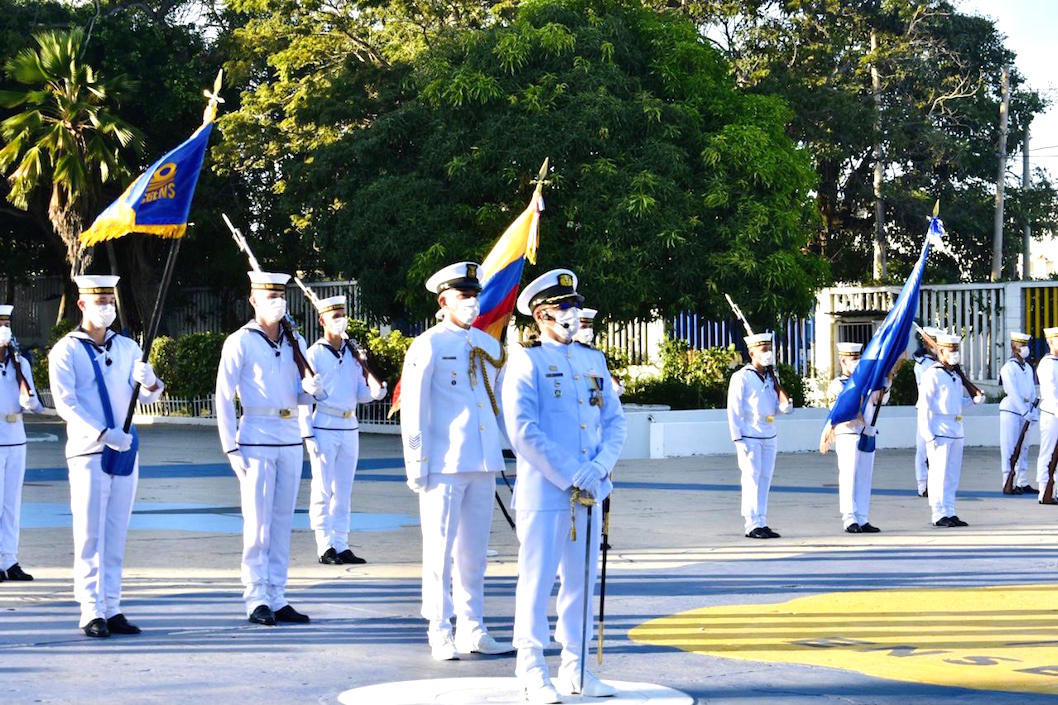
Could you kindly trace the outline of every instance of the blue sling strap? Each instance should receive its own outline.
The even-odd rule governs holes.
[[[133,471],[138,451],[138,432],[135,426],[131,426],[129,432],[132,437],[132,444],[128,451],[121,452],[104,445],[101,465],[104,472],[111,475],[120,476],[129,476]],[[110,397],[98,362],[91,342],[82,338],[78,338],[84,347],[90,359],[102,405],[107,428],[116,428]]]

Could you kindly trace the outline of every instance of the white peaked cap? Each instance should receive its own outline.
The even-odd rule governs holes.
[[[1030,340],[1031,336],[1027,333],[1019,331],[1011,331],[1009,334],[1011,341],[1016,342],[1027,342]]]
[[[773,334],[769,332],[767,333],[756,334],[744,337],[745,344],[750,348],[767,344],[771,344],[773,339]]]
[[[839,342],[837,345],[838,354],[849,355],[859,355],[863,346],[861,343],[851,342]]]
[[[13,311],[13,305],[0,305],[0,317],[9,317]]]
[[[1045,338],[1051,338],[1058,337],[1058,327],[1048,327],[1044,329],[1044,334]]]
[[[82,275],[73,277],[73,278],[81,294],[106,293],[113,293],[120,277],[115,275]]]
[[[572,299],[578,305],[583,303],[583,297],[576,293],[578,282],[577,276],[570,269],[554,269],[542,275],[534,280],[522,290],[517,300],[517,310],[524,315],[531,316],[534,309],[541,305],[560,302]]]
[[[480,291],[482,287],[478,278],[479,263],[469,261],[452,264],[433,274],[426,282],[425,288],[432,293],[439,294],[448,289],[472,290]]]
[[[279,291],[285,291],[286,285],[290,278],[288,274],[266,272],[260,271],[250,271],[248,274],[251,284],[251,289],[255,289]]]
[[[962,340],[961,336],[947,333],[940,333],[936,338],[937,344],[943,346],[955,347],[960,345]]]
[[[938,335],[944,334],[944,330],[940,328],[932,326],[927,326],[922,328],[922,332],[932,338],[936,339]]]
[[[316,309],[320,314],[329,312],[337,309],[346,307],[346,299],[345,295],[339,295],[322,299],[317,299],[315,302]]]
[[[584,320],[589,320],[593,321],[596,316],[598,312],[596,309],[588,308],[581,308],[579,311],[579,319],[583,321]]]

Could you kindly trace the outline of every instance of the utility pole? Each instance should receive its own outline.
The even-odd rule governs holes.
[[[1008,123],[1009,93],[1009,66],[1004,66],[1002,70],[1001,89],[1000,122],[998,153],[998,164],[996,186],[993,252],[991,274],[991,282],[999,281],[1002,275],[1002,256],[1003,234],[1004,204],[1004,182],[1006,167],[1006,146]]]
[[[872,91],[875,111],[874,116],[874,143],[872,151],[872,157],[874,161],[873,186],[873,193],[875,201],[875,233],[873,267],[874,279],[879,280],[885,277],[887,270],[885,232],[885,209],[882,193],[883,172],[882,127],[881,117],[882,111],[882,91],[877,56],[878,46],[876,30],[872,29],[870,35],[871,55],[872,53],[871,70]]]
[[[1023,281],[1031,279],[1031,260],[1030,256],[1031,236],[1031,226],[1029,218],[1027,216],[1024,225],[1023,233],[1022,276]],[[1030,161],[1029,153],[1030,139],[1029,125],[1026,125],[1025,130],[1023,148],[1023,160],[1022,189],[1023,197],[1027,194],[1031,186]]]

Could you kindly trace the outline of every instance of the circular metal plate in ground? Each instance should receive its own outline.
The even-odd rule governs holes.
[[[341,705],[363,705],[367,703],[385,703],[391,705],[518,705],[522,703],[521,689],[514,677],[479,677],[404,681],[380,684],[347,690],[337,697]],[[693,698],[679,691],[654,684],[608,680],[603,680],[618,690],[617,696],[607,698],[593,698],[577,696],[561,696],[564,704],[589,703],[608,705],[616,703],[629,703],[657,705],[693,705]]]

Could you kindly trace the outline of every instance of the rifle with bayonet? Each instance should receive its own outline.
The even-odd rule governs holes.
[[[754,335],[752,328],[738,305],[732,299],[729,295],[725,293],[725,297],[732,310],[743,326],[749,337]],[[789,401],[789,396],[781,385],[776,370],[775,365],[770,365],[765,368],[765,372],[772,380],[780,400],[785,396]]]
[[[316,375],[297,342],[292,320],[288,314],[279,321],[282,331],[286,336],[291,344],[294,361],[302,378],[307,378]],[[259,272],[263,270],[254,255],[246,239],[225,214],[222,214],[222,218],[231,232],[237,246],[247,257],[251,270]]]

